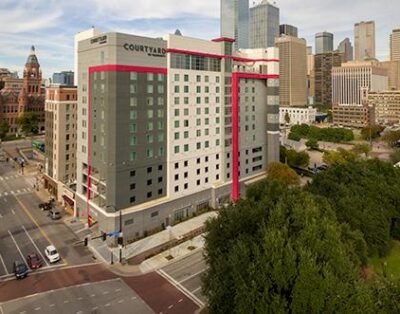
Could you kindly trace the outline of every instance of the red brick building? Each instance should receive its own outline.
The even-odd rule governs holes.
[[[0,121],[5,120],[7,121],[10,127],[9,133],[18,133],[18,127],[15,120],[24,113],[27,112],[36,112],[39,116],[39,130],[44,131],[44,114],[45,92],[44,88],[41,87],[42,75],[40,68],[40,65],[36,56],[34,47],[33,45],[31,51],[27,59],[22,79],[16,79],[10,76],[3,78],[4,86],[0,91]]]

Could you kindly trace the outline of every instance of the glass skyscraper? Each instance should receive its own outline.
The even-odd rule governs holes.
[[[334,36],[332,33],[326,32],[320,32],[322,33],[317,33],[315,36],[315,52],[316,54],[321,53],[332,52],[333,50],[333,40]]]
[[[265,48],[274,46],[275,37],[279,37],[279,8],[276,7],[270,4],[267,0],[263,0],[261,3],[251,8],[250,9],[250,48]]]
[[[234,45],[236,49],[241,48],[249,48],[249,0],[221,0],[221,17],[220,21],[221,25],[221,37],[225,37],[235,39],[235,43]]]

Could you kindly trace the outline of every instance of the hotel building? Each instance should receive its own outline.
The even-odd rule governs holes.
[[[277,48],[241,50],[233,55],[233,40],[225,38],[209,41],[169,34],[162,39],[156,39],[117,33],[107,33],[78,42],[78,113],[76,214],[98,222],[101,230],[108,232],[119,229],[119,212],[122,211],[122,223],[125,241],[130,241],[150,231],[165,227],[176,221],[190,217],[205,206],[215,208],[228,201],[239,199],[245,181],[252,180],[265,173],[268,162],[279,160],[279,67],[278,52]]]
[[[73,86],[66,86],[52,85],[46,89],[45,116],[45,124],[46,128],[45,141],[45,174],[44,176],[45,186],[56,198],[64,204],[66,209],[72,214],[74,214],[74,196],[71,187],[75,184],[76,176],[76,169],[77,135],[76,131],[77,127],[77,88]]]

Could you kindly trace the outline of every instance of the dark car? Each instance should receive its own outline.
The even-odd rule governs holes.
[[[26,259],[27,261],[27,263],[31,269],[37,269],[41,267],[43,262],[41,258],[36,254],[34,253],[32,253],[28,255]]]
[[[53,220],[57,220],[61,218],[61,213],[58,211],[54,210],[50,210],[48,216]]]
[[[18,279],[25,278],[28,274],[28,270],[29,272],[27,265],[23,262],[19,261],[15,261],[13,265],[13,268],[15,276]]]

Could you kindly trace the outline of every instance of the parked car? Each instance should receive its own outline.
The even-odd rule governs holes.
[[[39,209],[41,209],[42,211],[51,210],[53,207],[53,202],[50,201],[48,202],[41,203],[38,205]]]
[[[26,257],[27,263],[32,270],[35,269],[37,269],[41,267],[43,263],[42,259],[35,253],[30,253],[29,255],[28,253],[27,259]]]
[[[60,258],[59,254],[56,249],[53,245],[51,245],[46,247],[44,252],[46,257],[50,263],[54,263],[60,260]]]
[[[15,261],[13,264],[13,270],[16,278],[19,279],[25,278],[28,274],[28,270],[29,272],[27,265],[23,262],[19,261]]]
[[[49,217],[53,220],[57,220],[61,218],[61,213],[59,211],[55,210],[50,210],[48,214]]]

